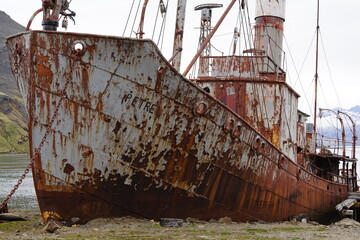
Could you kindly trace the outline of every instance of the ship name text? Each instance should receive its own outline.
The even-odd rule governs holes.
[[[149,101],[133,95],[134,94],[129,93],[124,96],[124,102],[126,103],[130,103],[131,105],[137,109],[149,112],[149,113],[154,114],[155,108],[156,110],[156,105]]]

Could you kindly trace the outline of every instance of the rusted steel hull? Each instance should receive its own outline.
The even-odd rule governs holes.
[[[280,221],[303,212],[314,218],[324,217],[340,202],[347,197],[347,185],[328,181],[312,174],[288,158],[238,115],[229,108],[180,75],[170,65],[151,41],[66,33],[34,31],[10,37],[7,41],[13,71],[16,77],[29,114],[30,144],[32,157],[42,139],[60,100],[66,81],[70,79],[64,99],[58,110],[59,114],[33,167],[34,181],[40,208],[44,218],[56,216],[65,220],[77,217],[83,222],[99,217],[132,215],[155,219],[166,217],[186,218],[193,217],[206,220],[229,216],[235,221]],[[75,50],[76,44],[83,48]]]

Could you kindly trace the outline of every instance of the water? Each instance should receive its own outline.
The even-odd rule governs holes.
[[[3,201],[13,188],[18,181],[20,177],[29,163],[29,156],[24,154],[0,154],[0,201]],[[8,203],[9,209],[38,209],[38,203],[37,203],[31,171],[30,171]]]
[[[22,154],[0,154],[0,200],[2,201],[10,192],[19,179],[29,162],[29,156]],[[8,205],[10,209],[38,209],[37,201],[33,183],[31,171],[30,171],[26,178],[25,178],[20,186],[9,202]],[[357,146],[356,153],[358,159],[360,159],[360,146]],[[360,161],[357,165],[357,173],[360,174]]]

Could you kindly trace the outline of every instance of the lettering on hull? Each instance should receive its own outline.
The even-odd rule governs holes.
[[[154,114],[154,112],[156,108],[157,105],[145,99],[135,96],[131,93],[129,93],[124,96],[124,101],[122,102],[129,104],[134,107],[134,108],[139,110],[148,112],[152,114]]]

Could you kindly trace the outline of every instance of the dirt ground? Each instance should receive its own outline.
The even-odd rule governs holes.
[[[245,239],[268,240],[289,239],[293,240],[308,239],[326,239],[347,240],[360,238],[360,223],[350,219],[344,219],[332,225],[326,226],[311,222],[306,223],[302,222],[262,223],[232,223],[231,219],[225,218],[218,221],[205,222],[192,219],[189,219],[184,222],[182,227],[163,227],[157,222],[151,220],[128,217],[111,219],[96,219],[84,225],[62,226],[53,233],[48,233],[44,228],[39,212],[32,210],[12,210],[12,214],[23,217],[27,221],[20,221],[4,222],[0,223],[0,239],[104,239],[121,239],[125,240],[144,239],[150,240],[161,239],[165,240],[172,239],[191,240],[214,239]]]

